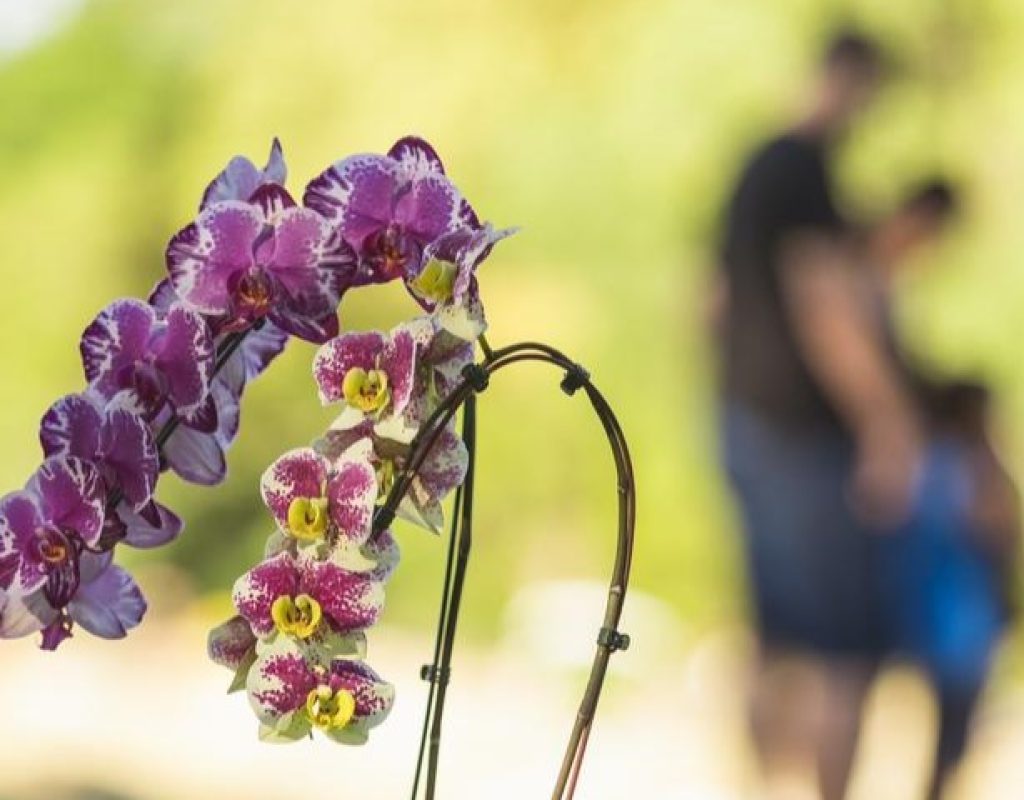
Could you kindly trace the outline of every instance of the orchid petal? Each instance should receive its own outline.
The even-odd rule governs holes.
[[[169,397],[177,412],[187,420],[195,413],[201,410],[206,399],[213,373],[215,348],[206,321],[198,314],[179,305],[171,308],[166,317],[166,326],[156,363],[167,377]]]
[[[318,386],[321,402],[326,405],[343,399],[342,383],[349,370],[355,367],[367,370],[375,368],[377,358],[383,351],[387,340],[384,335],[376,332],[347,333],[324,344],[318,351],[314,359],[313,368],[314,377]]]
[[[141,510],[151,499],[159,473],[159,457],[155,442],[147,424],[137,415],[123,409],[115,409],[108,411],[100,432],[98,454],[101,463],[114,473],[116,483],[135,510]]]
[[[89,580],[88,576],[88,553],[82,557],[82,584],[67,608],[71,618],[84,629],[97,636],[109,639],[123,638],[129,630],[139,624],[147,609],[147,605],[140,589],[131,576],[120,566],[109,564]]]
[[[349,448],[335,466],[327,488],[331,520],[341,537],[361,543],[365,541],[370,532],[374,507],[377,499],[378,489],[376,474],[369,461],[373,443],[367,438]]]
[[[26,549],[30,547],[38,529],[45,524],[35,496],[26,490],[9,493],[0,500],[0,588],[15,596],[24,596],[40,588],[46,579],[45,569],[38,561],[24,557]]]
[[[57,611],[46,602],[41,591],[24,597],[15,597],[0,591],[0,638],[4,639],[21,638],[42,630],[57,618]]]
[[[303,566],[302,588],[319,602],[324,612],[331,620],[337,632],[347,632],[367,628],[376,623],[383,608],[384,596],[383,584],[363,574],[348,571],[330,562],[310,562]]]
[[[276,730],[289,726],[292,721],[289,716],[303,708],[310,691],[316,687],[318,681],[300,649],[292,647],[280,647],[258,654],[256,661],[249,671],[246,687],[250,704],[260,722]],[[304,731],[308,733],[311,726],[304,713],[294,715],[297,720],[305,720]]]
[[[291,556],[285,552],[278,556],[263,562],[238,579],[235,584],[232,595],[235,608],[247,621],[256,635],[262,637],[269,636],[275,629],[271,613],[271,608],[275,600],[282,596],[294,597],[297,592],[299,575],[298,570]]]
[[[195,484],[213,486],[224,480],[227,470],[224,449],[216,436],[199,432],[184,426],[178,426],[164,445],[164,456],[168,466],[183,479]]]
[[[335,689],[342,688],[353,694],[356,704],[354,720],[362,723],[368,729],[380,724],[390,714],[395,694],[393,686],[383,681],[379,675],[364,662],[338,659],[331,663],[330,686]]]
[[[387,342],[381,354],[380,366],[387,373],[391,392],[391,413],[398,415],[405,409],[412,392],[415,367],[415,354],[416,350],[413,338],[409,331],[399,328]]]
[[[154,503],[158,516],[156,524],[133,512],[126,504],[122,504],[118,507],[117,514],[127,529],[123,540],[126,545],[141,549],[149,549],[165,545],[176,538],[180,533],[183,527],[183,521],[168,508],[159,503]]]
[[[383,583],[388,580],[400,562],[400,549],[397,541],[390,530],[384,530],[374,537],[369,539],[362,547],[362,555],[374,564],[373,568],[367,573],[369,578]]]
[[[41,511],[44,518],[55,525],[72,529],[88,545],[94,545],[102,531],[106,501],[106,494],[100,474],[91,463],[72,456],[57,456],[46,459],[30,480],[26,488],[38,497]]]
[[[260,209],[245,202],[230,200],[214,203],[206,207],[195,221],[173,237],[168,247],[166,257],[171,283],[178,296],[193,309],[206,314],[224,314],[230,310],[231,300],[228,284],[232,275],[253,266],[253,246],[265,223]]]
[[[261,480],[261,493],[264,501],[281,528],[288,529],[288,511],[293,501],[300,498],[318,498],[322,496],[324,484],[327,480],[329,463],[311,448],[301,448],[290,451],[279,458],[266,470]]]
[[[452,183],[442,175],[430,174],[412,183],[410,190],[400,196],[396,202],[394,216],[395,220],[414,236],[423,245],[428,244],[444,233],[457,228],[460,224],[461,197]]]
[[[359,250],[367,236],[375,232],[391,218],[393,197],[397,187],[397,165],[393,160],[378,155],[364,154],[352,156],[336,163],[308,184],[304,197],[304,204],[340,226],[341,233],[352,247]]]
[[[109,398],[120,388],[116,383],[117,372],[123,367],[143,358],[147,353],[151,332],[156,320],[155,311],[143,302],[133,299],[122,299],[109,304],[85,330],[82,336],[80,348],[86,379]]]
[[[437,153],[431,145],[421,138],[414,136],[407,136],[398,140],[388,151],[387,156],[397,162],[401,178],[406,181],[414,181],[433,174],[444,175],[445,171],[441,160]]]
[[[92,401],[83,395],[67,395],[54,403],[46,412],[40,424],[40,439],[45,456],[70,455],[88,459],[95,457],[99,447],[99,435],[103,419],[100,411]]]

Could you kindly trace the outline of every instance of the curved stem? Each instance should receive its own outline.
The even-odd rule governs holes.
[[[611,654],[628,646],[628,638],[619,634],[618,629],[630,574],[635,531],[636,500],[633,468],[624,434],[610,406],[582,368],[555,348],[542,344],[525,342],[494,350],[485,345],[485,360],[473,368],[487,378],[512,364],[531,361],[552,364],[568,374],[561,387],[569,395],[583,388],[602,425],[614,458],[617,479],[618,513],[616,552],[603,621],[589,677],[552,796],[553,800],[562,800],[573,797]],[[408,490],[441,432],[461,406],[476,392],[484,389],[475,376],[467,374],[446,399],[431,414],[413,441],[406,466],[374,519],[374,536],[379,535],[390,523],[397,507]],[[444,631],[446,648],[453,646],[456,620],[450,618],[450,630]],[[465,517],[468,494],[460,500]],[[428,785],[428,800],[433,797],[433,785]]]

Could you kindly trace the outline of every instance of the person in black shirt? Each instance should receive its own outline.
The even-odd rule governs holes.
[[[907,514],[921,457],[921,437],[912,401],[887,346],[862,301],[855,252],[833,198],[829,167],[833,147],[873,96],[880,78],[882,59],[877,47],[862,35],[846,32],[832,39],[821,64],[810,110],[797,126],[760,148],[748,162],[726,207],[721,245],[716,328],[719,335],[724,460],[739,503],[760,651],[759,672],[751,707],[754,737],[767,772],[813,753],[824,800],[840,800],[845,794],[864,698],[880,651],[870,588],[872,526],[894,526]]]

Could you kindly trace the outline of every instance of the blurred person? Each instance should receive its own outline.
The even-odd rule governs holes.
[[[893,526],[907,516],[921,459],[922,439],[913,401],[875,318],[864,303],[856,253],[832,195],[830,165],[833,150],[876,93],[884,60],[877,45],[859,32],[847,31],[832,38],[820,63],[807,112],[794,127],[761,147],[746,164],[725,211],[717,293],[724,461],[739,504],[760,655],[749,709],[753,736],[767,778],[780,775],[794,763],[813,759],[823,800],[839,800],[844,796],[857,740],[865,694],[881,654],[873,605],[871,526]]]
[[[1020,512],[1016,485],[999,456],[991,434],[991,391],[981,383],[961,379],[935,380],[912,367],[895,337],[891,308],[894,281],[921,247],[935,240],[956,213],[956,193],[948,183],[934,178],[914,191],[866,237],[865,257],[870,268],[863,273],[867,304],[904,368],[905,377],[914,394],[928,443],[922,478],[911,513],[906,523],[878,542],[878,592],[887,650],[917,662],[924,670],[937,698],[938,729],[928,798],[940,798],[951,775],[966,751],[974,708],[985,685],[999,640],[1015,609],[1012,599],[1020,541]]]

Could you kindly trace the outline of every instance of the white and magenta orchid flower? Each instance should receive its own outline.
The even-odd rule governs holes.
[[[409,403],[413,388],[416,350],[414,336],[406,326],[400,325],[389,333],[368,332],[364,333],[347,333],[328,342],[320,348],[314,360],[313,371],[323,405],[341,402],[344,406],[338,425],[344,427],[354,427],[367,418],[378,420],[386,416],[400,415]]]
[[[259,639],[268,639],[279,635],[301,639],[306,639],[331,633],[344,634],[368,628],[375,623],[383,607],[384,595],[383,584],[364,573],[352,572],[329,561],[301,560],[285,551],[257,565],[237,581],[233,591],[233,601],[236,609]]]
[[[261,724],[260,735],[264,741],[293,742],[308,736],[315,729],[336,742],[356,745],[365,743],[370,730],[380,724],[389,714],[394,702],[394,687],[382,680],[364,661],[337,656],[335,649],[280,639],[266,647],[258,646],[256,661],[249,670],[246,687],[250,704]]]

